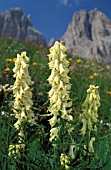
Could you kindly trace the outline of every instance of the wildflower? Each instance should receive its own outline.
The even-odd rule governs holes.
[[[25,146],[25,144],[16,144],[14,145],[9,145],[8,154],[8,156],[10,156],[14,155],[16,159],[16,154],[20,156],[20,151],[19,150],[24,148]]]
[[[69,154],[72,159],[74,159],[75,158],[74,151],[73,151],[75,147],[76,149],[76,145],[70,145],[70,149]]]
[[[38,64],[35,62],[33,62],[33,66],[36,66]]]
[[[55,126],[57,124],[55,123],[60,123],[60,118],[61,118],[68,121],[69,122],[72,118],[71,114],[70,116],[71,111],[70,107],[72,106],[72,102],[69,96],[70,92],[69,91],[71,87],[69,80],[70,79],[67,74],[68,74],[69,70],[68,68],[69,64],[69,61],[66,60],[66,53],[65,55],[66,50],[65,46],[63,44],[56,41],[54,45],[54,46],[49,49],[50,53],[48,56],[49,56],[49,67],[52,71],[51,70],[51,74],[48,79],[49,83],[52,85],[52,89],[48,92],[49,96],[50,103],[49,112],[51,112],[52,117],[49,121],[51,128]],[[51,132],[51,136],[54,136],[51,129],[50,134]],[[60,131],[58,130],[56,129],[56,132]],[[57,133],[55,136],[57,137]]]
[[[69,58],[70,63],[73,59],[71,58]]]
[[[10,71],[10,68],[8,67],[4,70],[8,72]]]
[[[98,91],[98,86],[90,85],[89,89],[87,91],[87,96],[85,101],[82,106],[83,108],[83,112],[80,116],[80,121],[82,121],[83,125],[82,129],[81,130],[81,134],[84,135],[86,134],[86,131],[87,129],[91,131],[96,129],[96,126],[94,126],[97,121],[98,116],[97,111],[98,111],[98,107],[100,107],[100,97]]]
[[[16,79],[16,80],[13,87],[14,99],[15,97],[14,103],[13,110],[15,114],[15,116],[18,120],[14,125],[14,126],[18,131],[19,129],[19,134],[22,134],[22,129],[21,125],[23,121],[32,121],[34,124],[34,114],[31,108],[31,107],[33,104],[31,97],[32,99],[32,94],[29,87],[32,83],[31,79],[28,72],[28,65],[29,59],[26,55],[26,52],[22,52],[21,55],[17,54],[17,60],[15,62],[15,66],[13,70],[14,74],[15,72],[14,76]]]
[[[89,79],[94,79],[94,76],[90,76]]]
[[[94,77],[98,77],[99,75],[99,73],[94,73],[93,75]]]
[[[40,53],[38,49],[36,52],[36,54],[39,54]]]
[[[12,59],[8,58],[7,60],[6,58],[6,62],[10,63],[11,61],[12,63]]]
[[[60,160],[61,165],[66,169],[66,170],[70,168],[69,166],[70,162],[68,156],[65,154],[61,153]]]
[[[59,128],[52,128],[50,131],[50,141],[51,141],[59,136],[58,135]]]
[[[106,69],[110,69],[111,68],[110,65],[106,65]]]
[[[111,95],[111,91],[107,91],[106,94]]]
[[[10,91],[8,89],[4,89],[4,93],[6,93]]]
[[[96,138],[92,137],[89,142],[89,146],[88,150],[90,153],[94,153],[93,142],[96,140],[94,139]]]
[[[1,115],[5,115],[5,112],[3,111],[1,111]]]
[[[81,59],[77,59],[77,63],[80,63],[81,61]]]
[[[13,58],[13,62],[15,62],[17,59],[18,58]]]

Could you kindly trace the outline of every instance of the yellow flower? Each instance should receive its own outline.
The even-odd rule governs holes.
[[[83,124],[83,126],[81,130],[81,134],[84,135],[86,134],[87,124],[87,120],[84,118],[81,120]]]
[[[33,66],[36,66],[38,64],[35,62],[33,62]]]
[[[4,70],[8,72],[10,71],[10,68],[8,67]]]
[[[8,155],[9,156],[15,156],[15,159],[17,154],[20,158],[20,149],[23,149],[25,146],[25,144],[19,143],[20,144],[10,145],[9,144]]]
[[[67,169],[71,169],[70,168],[68,165],[70,162],[68,156],[65,154],[61,153],[60,160],[61,165],[67,170]]]
[[[97,112],[99,107],[100,107],[100,98],[98,90],[98,86],[90,85],[89,89],[87,91],[87,95],[86,99],[82,105],[83,111],[84,112],[80,115],[79,119],[80,117],[80,120],[83,124],[81,131],[81,134],[83,135],[87,134],[86,133],[87,128],[88,130],[93,131],[95,130],[94,126],[97,121],[98,116]]]
[[[50,141],[52,141],[54,139],[58,137],[59,128],[52,128],[50,131]]]
[[[15,116],[18,120],[14,125],[17,130],[19,130],[20,133],[22,133],[22,129],[21,124],[24,120],[33,121],[33,122],[35,121],[34,116],[34,114],[31,108],[31,107],[33,104],[32,97],[32,93],[29,86],[32,85],[31,77],[30,76],[28,72],[28,66],[29,59],[26,55],[26,52],[22,52],[21,55],[17,54],[17,58],[15,62],[15,66],[13,70],[14,74],[15,72],[14,76],[16,79],[13,88],[13,92],[15,100],[14,101],[14,107],[13,105]]]
[[[7,93],[9,90],[8,89],[4,89],[4,93]]]
[[[8,58],[7,60],[6,58],[6,62],[8,62],[8,63],[13,61],[11,60],[13,59]]]
[[[13,62],[15,62],[17,59],[18,58],[13,58]]]
[[[50,53],[48,56],[49,58],[49,67],[51,70],[51,74],[48,79],[48,82],[52,85],[52,89],[49,91],[49,95],[50,105],[48,110],[51,112],[52,117],[49,121],[49,122],[51,126],[52,130],[56,130],[52,128],[53,127],[57,124],[55,123],[60,123],[60,120],[61,118],[67,120],[68,122],[73,119],[71,115],[70,116],[71,111],[70,106],[71,108],[72,104],[70,97],[70,93],[69,91],[71,88],[71,84],[69,83],[69,79],[68,74],[69,70],[68,65],[69,67],[69,61],[67,61],[65,51],[66,53],[66,48],[63,44],[63,43],[56,41],[54,45],[54,46],[49,49]],[[57,128],[56,131],[58,134]],[[54,134],[53,137],[55,137]]]
[[[93,75],[94,77],[98,77],[99,75],[99,73],[94,73]]]
[[[90,76],[89,79],[94,79],[94,76]]]
[[[92,137],[89,142],[89,146],[88,150],[90,153],[94,153],[93,142],[96,140],[94,139],[96,138]]]
[[[77,63],[80,63],[81,61],[81,59],[77,59]]]
[[[110,69],[111,68],[110,65],[106,65],[106,69]]]
[[[73,59],[71,58],[69,58],[70,63]]]
[[[39,54],[40,53],[38,49],[36,52],[36,54]]]
[[[111,95],[111,91],[107,91],[106,94]]]

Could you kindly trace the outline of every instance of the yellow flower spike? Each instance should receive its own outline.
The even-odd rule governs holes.
[[[32,110],[31,109],[32,104],[33,106],[32,95],[30,89],[30,87],[29,87],[32,83],[31,79],[28,72],[28,66],[29,59],[26,55],[26,52],[22,52],[21,55],[17,54],[17,58],[15,62],[15,66],[13,70],[14,74],[15,72],[14,76],[16,79],[16,80],[13,87],[13,92],[15,99],[14,98],[14,103],[13,110],[15,114],[15,116],[18,120],[14,125],[15,128],[20,131],[22,130],[21,127],[21,123],[25,120],[35,122],[34,118],[34,114]]]
[[[94,126],[97,121],[98,116],[97,111],[98,113],[98,109],[100,106],[100,98],[98,90],[98,86],[90,85],[89,89],[87,91],[87,96],[85,101],[82,106],[83,108],[83,112],[80,116],[79,119],[80,117],[80,121],[82,121],[83,125],[82,129],[81,130],[81,134],[85,135],[86,133],[86,131],[87,129],[91,131],[94,131]]]
[[[48,55],[49,59],[49,65],[48,63],[50,70],[51,68],[51,74],[48,79],[48,82],[51,84],[52,88],[49,92],[48,94],[49,94],[50,105],[48,110],[49,110],[50,113],[51,111],[52,117],[49,121],[52,129],[53,126],[53,129],[55,125],[60,122],[60,117],[67,120],[68,121],[72,120],[72,117],[70,117],[71,110],[68,108],[72,106],[72,102],[70,102],[70,94],[69,90],[71,89],[71,84],[70,86],[69,79],[70,79],[67,74],[68,74],[69,70],[68,68],[69,64],[69,61],[66,60],[66,56],[65,51],[66,53],[66,47],[62,44],[64,43],[56,41],[54,45],[54,46],[49,49],[50,54]]]

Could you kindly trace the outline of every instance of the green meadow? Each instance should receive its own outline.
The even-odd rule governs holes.
[[[50,75],[51,71],[48,66],[49,59],[47,55],[49,54],[49,49],[43,47],[32,43],[17,42],[13,40],[0,37],[0,169],[3,170],[65,170],[66,167],[60,166],[59,159],[54,157],[58,156],[54,151],[55,144],[53,147],[49,140],[50,136],[50,125],[48,120],[50,119],[50,114],[48,111],[49,104],[48,93],[51,87],[47,80]],[[111,65],[104,65],[95,61],[90,61],[73,56],[71,54],[67,54],[67,60],[70,62],[69,67],[70,73],[69,71],[70,82],[71,84],[70,97],[72,101],[72,114],[74,119],[72,125],[74,128],[72,136],[76,142],[76,146],[75,157],[71,160],[69,164],[70,170],[111,170]],[[23,130],[25,135],[24,145],[25,143],[25,148],[20,150],[20,155],[18,156],[13,155],[9,156],[8,153],[9,145],[17,143],[18,139],[18,134],[17,129],[12,125],[17,121],[14,115],[13,110],[14,97],[13,96],[13,90],[12,90],[15,79],[13,76],[13,69],[15,65],[17,54],[21,54],[22,51],[26,51],[29,58],[29,74],[32,80],[32,84],[30,88],[32,95],[33,105],[32,109],[35,115],[36,119],[36,124],[31,125],[25,121]],[[84,138],[81,143],[81,139],[80,130],[82,125],[79,121],[79,115],[82,114],[82,105],[86,99],[87,93],[87,89],[91,85],[99,86],[98,90],[99,92],[101,105],[100,105],[98,113],[98,120],[96,124],[97,130],[93,132],[95,139],[93,144],[94,148],[94,153],[84,155],[85,150],[83,149],[87,139]],[[64,143],[61,144],[68,149],[68,142],[69,138],[68,134],[66,134]]]

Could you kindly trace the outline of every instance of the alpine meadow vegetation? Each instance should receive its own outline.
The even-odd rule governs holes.
[[[0,169],[3,170],[78,170],[111,170],[111,89],[111,66],[79,58],[80,57],[68,54],[64,43],[56,41],[53,47],[49,49],[32,43],[18,42],[17,41],[0,37],[0,55],[1,59],[0,66],[0,132]]]

